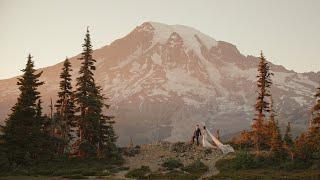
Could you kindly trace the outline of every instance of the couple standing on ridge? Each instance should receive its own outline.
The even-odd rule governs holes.
[[[205,147],[213,147],[213,145],[212,144],[208,142],[207,137],[207,130],[205,126],[203,126],[203,132],[200,128],[199,125],[196,125],[196,128],[193,133],[192,140],[192,144],[194,144],[196,138],[197,147],[198,146],[200,145],[199,139],[201,135],[202,137],[202,146]]]
[[[228,144],[224,144],[222,143],[213,135],[211,133],[204,125],[202,131],[199,126],[200,125],[196,125],[196,129],[194,131],[192,138],[192,144],[194,144],[196,138],[197,147],[198,146],[200,145],[199,138],[201,135],[202,137],[202,147],[207,148],[214,148],[215,146],[219,148],[222,152],[223,154],[227,154],[233,152],[235,152],[234,151],[233,147]]]

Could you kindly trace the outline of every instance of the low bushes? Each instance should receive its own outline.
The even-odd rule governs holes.
[[[142,179],[146,179],[147,177],[151,172],[150,168],[147,166],[141,166],[140,168],[134,169],[128,172],[125,176],[125,177],[130,178]]]
[[[122,150],[124,155],[127,156],[131,157],[136,155],[140,153],[140,146],[135,146],[137,147],[127,148],[123,148]]]
[[[255,157],[251,154],[247,152],[243,151],[236,153],[236,155],[233,161],[232,162],[232,167],[235,169],[248,169],[256,167],[256,164]]]
[[[184,153],[190,151],[192,149],[192,145],[190,144],[188,144],[184,142],[177,142],[173,144],[172,144],[170,148],[171,151],[178,153]]]
[[[116,161],[112,161],[109,159],[85,158],[62,158],[58,159],[54,159],[50,161],[37,163],[27,167],[20,167],[14,170],[10,171],[0,171],[0,176],[19,175],[32,175],[55,176],[64,176],[79,175],[86,176],[105,175],[104,171],[107,170],[111,172],[115,169],[121,166],[122,162],[117,160]]]
[[[220,166],[220,168],[225,169],[232,169],[236,170],[243,169],[251,169],[268,166],[274,163],[274,161],[273,159],[268,157],[266,154],[262,154],[258,156],[257,156],[246,151],[240,151],[235,154],[234,158],[221,160],[217,162],[217,166],[221,165]]]
[[[67,175],[63,176],[63,178],[70,179],[88,179],[88,178],[80,174],[77,174],[73,175]]]
[[[179,159],[173,158],[169,158],[167,159],[166,159],[162,165],[164,167],[169,170],[173,170],[174,169],[183,167],[183,165]]]
[[[148,179],[157,180],[193,180],[198,179],[198,177],[191,174],[187,173],[183,171],[180,171],[174,170],[166,173],[160,173],[162,172],[157,173],[153,173],[148,176]]]
[[[183,170],[187,172],[196,176],[200,176],[207,171],[208,171],[208,167],[198,159],[199,160],[197,160],[191,164],[187,166],[182,169]]]
[[[228,156],[216,162],[216,166],[220,172],[218,175],[213,177],[213,179],[311,179],[314,177],[320,177],[320,161],[314,161],[310,162],[297,159],[293,161],[285,159],[276,159],[271,156],[267,153],[262,154],[258,156],[245,151],[236,152],[235,156]]]

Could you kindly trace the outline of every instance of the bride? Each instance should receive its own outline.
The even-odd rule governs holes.
[[[202,140],[202,144],[204,148],[213,148],[214,146],[209,142],[207,138],[206,128],[207,127],[203,126]]]
[[[222,144],[217,138],[213,136],[209,130],[207,130],[205,126],[203,126],[202,141],[202,143],[203,147],[207,148],[211,148],[214,146],[208,141],[207,136],[208,135],[209,135],[211,139],[223,153],[223,154],[227,154],[231,152],[235,152],[234,151],[233,147],[227,144],[227,145]]]

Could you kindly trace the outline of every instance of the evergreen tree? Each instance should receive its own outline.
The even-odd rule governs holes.
[[[113,126],[115,122],[111,119],[115,118],[112,116],[103,115],[102,112],[102,108],[105,107],[108,109],[110,105],[103,104],[103,100],[105,99],[101,94],[101,89],[100,87],[98,88],[97,97],[101,103],[99,106],[100,110],[99,115],[100,113],[99,126],[99,137],[97,150],[97,154],[99,157],[108,156],[114,156],[116,152],[116,146],[115,144],[117,137],[114,131]]]
[[[245,131],[242,131],[239,137],[239,139],[234,141],[236,145],[238,145],[240,149],[248,149],[253,147],[252,135],[252,131],[248,131],[244,130]]]
[[[265,143],[266,133],[264,122],[265,114],[266,113],[270,112],[269,106],[269,102],[266,101],[266,97],[270,97],[270,89],[269,89],[272,84],[271,77],[273,75],[270,71],[270,68],[268,63],[263,55],[261,51],[259,66],[258,67],[258,74],[257,78],[258,96],[256,100],[255,108],[256,112],[254,120],[252,127],[253,131],[253,139],[254,143],[257,153],[259,153],[261,146]]]
[[[62,71],[60,75],[61,80],[60,83],[60,89],[58,93],[58,99],[55,105],[56,109],[56,112],[54,117],[56,120],[59,127],[57,128],[61,130],[61,137],[64,141],[66,145],[67,144],[73,139],[74,130],[76,126],[75,111],[74,97],[72,89],[71,81],[72,81],[70,72],[72,71],[70,62],[67,57],[63,65]],[[65,151],[65,146],[64,146],[62,151]]]
[[[286,128],[286,131],[284,135],[283,142],[283,146],[285,150],[286,150],[288,155],[290,155],[290,159],[293,160],[294,156],[294,151],[293,153],[294,145],[294,144],[291,133],[291,125],[289,121]]]
[[[277,129],[277,124],[275,120],[275,112],[273,106],[273,100],[271,94],[270,97],[270,106],[269,110],[270,115],[268,123],[266,125],[266,142],[265,146],[271,147],[271,143],[273,136],[273,135]]]
[[[312,109],[312,116],[311,125],[307,134],[308,143],[310,147],[309,147],[313,158],[320,158],[320,117],[320,87],[316,89],[318,90],[317,91],[315,95],[316,101],[316,103]]]
[[[313,118],[312,120],[312,124],[314,127],[315,128],[318,130],[320,129],[320,87],[316,89],[318,90],[317,91],[315,95],[316,100],[316,104],[314,106],[312,110],[312,114]]]
[[[291,132],[291,126],[290,122],[288,122],[284,136],[283,140],[286,147],[287,146],[289,148],[291,148],[293,144],[293,142]]]
[[[294,154],[296,158],[304,161],[307,162],[311,161],[313,159],[319,159],[320,151],[320,143],[319,145],[320,139],[320,88],[317,88],[317,91],[315,95],[316,101],[316,103],[312,109],[312,116],[311,123],[309,129],[307,133],[303,133],[299,136],[295,142],[294,147]]]
[[[306,133],[302,133],[295,141],[294,147],[294,155],[296,158],[297,159],[304,160],[302,161],[308,162],[312,157],[312,150],[310,144],[307,142],[309,142],[308,137]]]
[[[32,59],[31,55],[29,55],[27,61],[26,68],[22,70],[23,74],[22,77],[18,78],[18,82],[20,93],[17,102],[12,109],[12,113],[11,113],[6,121],[6,125],[3,129],[3,136],[4,144],[8,158],[12,163],[23,164],[33,159],[37,159],[38,156],[42,149],[39,138],[43,137],[41,131],[43,123],[42,118],[38,118],[41,116],[41,107],[40,94],[37,88],[44,83],[39,81],[39,77],[41,76],[42,72],[36,73]]]
[[[279,127],[278,128],[278,124],[276,121],[275,126],[275,127],[272,133],[272,135],[270,145],[270,151],[274,157],[279,158],[281,159],[285,157],[285,152],[283,148],[283,143]]]
[[[40,119],[41,117],[42,119],[42,105],[41,107],[42,102],[40,98],[37,103],[36,112],[36,117]]]
[[[89,30],[87,29],[86,37],[85,37],[83,46],[83,51],[80,58],[81,62],[81,67],[79,72],[80,76],[77,80],[76,100],[78,107],[77,109],[80,114],[78,122],[79,126],[79,138],[80,143],[79,147],[81,155],[88,155],[92,154],[98,155],[102,155],[102,152],[106,153],[115,147],[116,136],[115,136],[112,124],[114,123],[111,116],[105,116],[102,111],[105,106],[108,107],[110,106],[103,104],[104,98],[101,92],[101,88],[95,84],[93,71],[96,69],[94,65],[95,61],[92,56],[92,48]]]

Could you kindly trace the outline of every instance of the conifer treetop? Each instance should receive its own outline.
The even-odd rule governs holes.
[[[39,78],[42,74],[43,72],[36,73],[36,71],[34,68],[34,62],[32,61],[32,57],[30,53],[27,58],[27,61],[25,69],[21,70],[21,71],[25,73],[20,77],[18,79],[17,85],[20,85],[19,89],[21,92],[20,97],[19,95],[17,104],[21,104],[29,106],[35,106],[36,102],[40,97],[40,92],[36,90],[36,86],[37,87],[44,84],[44,82],[40,82]]]

